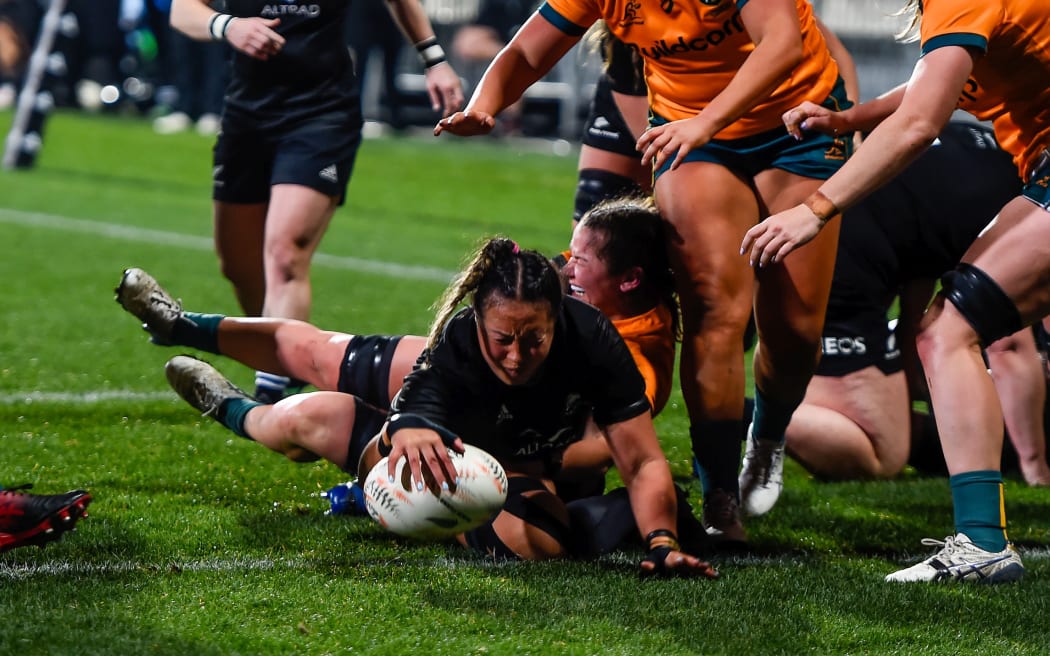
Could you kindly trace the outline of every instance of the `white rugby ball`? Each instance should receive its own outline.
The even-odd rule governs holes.
[[[433,539],[451,537],[477,527],[488,521],[502,508],[507,496],[508,483],[505,471],[496,459],[483,450],[468,444],[463,454],[448,450],[460,482],[455,490],[444,490],[437,496],[427,486],[421,492],[412,485],[405,457],[397,463],[394,483],[388,478],[388,458],[381,459],[366,477],[363,488],[364,498],[369,514],[386,529],[399,535],[420,539]]]

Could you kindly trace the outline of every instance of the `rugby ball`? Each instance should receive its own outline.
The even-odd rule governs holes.
[[[396,534],[417,539],[437,539],[451,537],[482,525],[496,515],[506,500],[508,485],[506,473],[498,461],[486,451],[467,444],[463,455],[448,449],[460,483],[454,490],[443,490],[437,496],[426,486],[421,492],[413,486],[405,457],[397,463],[394,481],[390,481],[388,474],[388,458],[381,459],[366,477],[363,488],[365,503],[370,516],[386,529]]]

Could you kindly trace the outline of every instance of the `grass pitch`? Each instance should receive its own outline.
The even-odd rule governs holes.
[[[414,543],[387,535],[368,520],[324,516],[319,492],[348,478],[330,464],[296,465],[195,415],[165,384],[162,364],[177,351],[151,346],[134,321],[113,302],[112,290],[125,266],[144,266],[192,309],[237,314],[231,290],[218,273],[210,241],[210,141],[193,135],[155,136],[144,120],[59,113],[49,122],[44,150],[34,171],[0,172],[0,435],[4,485],[32,482],[42,494],[87,487],[96,499],[76,532],[44,550],[27,548],[0,555],[0,654],[845,654],[1048,654],[1050,492],[1006,481],[1011,537],[1020,545],[1029,576],[1019,584],[999,587],[884,585],[882,576],[928,551],[918,540],[951,533],[951,504],[946,480],[907,474],[892,482],[828,484],[815,481],[789,461],[786,492],[771,515],[748,522],[753,552],[714,559],[723,576],[718,581],[640,581],[633,565],[641,554],[625,551],[592,563],[492,563],[452,545]],[[352,332],[421,333],[428,328],[431,304],[478,239],[499,233],[551,254],[567,245],[576,161],[513,142],[442,138],[369,140],[362,147],[348,197],[324,241],[314,271],[315,323]],[[698,486],[690,480],[687,422],[679,394],[656,422],[674,473],[696,499]],[[238,384],[251,385],[251,373],[238,365],[212,357]],[[11,114],[0,114],[5,133]]]

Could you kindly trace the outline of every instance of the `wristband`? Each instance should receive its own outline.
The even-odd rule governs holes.
[[[669,553],[671,551],[680,551],[680,546],[677,537],[673,531],[666,529],[656,529],[648,534],[645,539],[648,552],[651,554],[658,551],[665,550]],[[664,553],[665,558],[667,553]]]
[[[436,65],[446,61],[446,55],[435,36],[433,36],[414,44],[423,64],[424,68],[428,69]]]
[[[841,213],[841,210],[824,194],[819,190],[817,190],[802,202],[822,223],[826,223],[828,220]]]
[[[214,41],[220,41],[225,40],[227,30],[230,23],[234,20],[234,16],[227,14],[217,12],[210,17],[208,27],[208,31]]]

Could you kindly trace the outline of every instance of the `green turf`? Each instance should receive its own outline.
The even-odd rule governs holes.
[[[1018,585],[1002,586],[886,586],[881,577],[926,550],[918,540],[951,532],[951,506],[946,480],[908,474],[890,483],[820,484],[788,462],[786,492],[771,515],[749,522],[753,553],[715,559],[723,575],[719,581],[640,581],[633,566],[640,554],[625,551],[593,563],[492,563],[453,546],[417,544],[386,535],[368,520],[325,517],[319,492],[347,477],[326,464],[297,465],[227,432],[178,400],[163,381],[162,365],[175,352],[149,345],[137,325],[111,299],[124,266],[147,267],[192,309],[236,313],[232,292],[219,275],[210,243],[210,141],[193,135],[155,136],[144,121],[59,113],[49,122],[45,149],[34,171],[0,172],[0,437],[3,453],[0,483],[33,482],[40,493],[87,486],[96,499],[78,531],[44,550],[22,549],[0,555],[0,654],[850,654],[1048,654],[1050,493],[1006,481],[1011,535],[1021,546],[1030,575]],[[361,150],[347,205],[338,212],[315,268],[315,322],[351,332],[423,332],[444,281],[480,237],[500,232],[549,253],[567,244],[576,161],[490,139],[367,140]],[[674,473],[691,491],[687,421],[677,392],[657,424]],[[239,365],[220,363],[237,382],[248,385],[251,373]],[[398,277],[370,269],[375,263],[400,265]],[[5,132],[11,114],[0,114]]]

